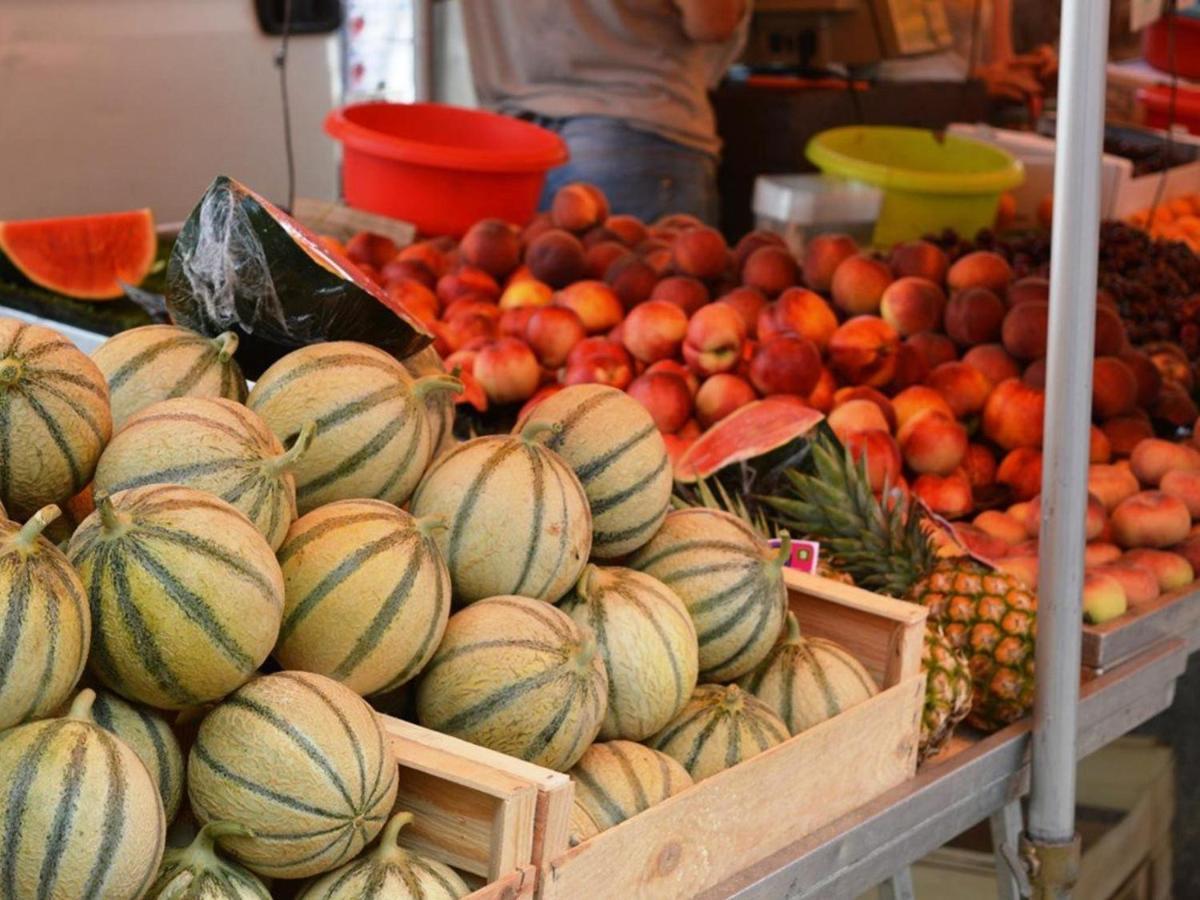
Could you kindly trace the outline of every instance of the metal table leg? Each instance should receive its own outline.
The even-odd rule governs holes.
[[[880,885],[879,892],[880,900],[915,900],[915,894],[913,886],[911,867],[905,867]]]
[[[993,814],[989,820],[996,865],[997,889],[998,900],[1017,900],[1028,895],[1028,880],[1019,859],[1018,850],[1023,824],[1020,800],[1014,800]]]

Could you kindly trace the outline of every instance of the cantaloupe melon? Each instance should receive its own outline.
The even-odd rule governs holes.
[[[404,504],[427,467],[433,450],[434,432],[423,401],[432,392],[457,392],[462,383],[445,374],[414,380],[394,357],[366,344],[338,341],[308,346],[290,353],[271,366],[257,382],[246,401],[285,444],[289,444],[308,422],[316,421],[317,433],[311,448],[296,468],[297,498],[301,514],[336,500],[369,498]]]
[[[692,778],[680,763],[665,754],[634,742],[618,740],[593,744],[569,773],[575,783],[576,800],[587,812],[601,830],[612,827],[694,784]]]
[[[285,610],[275,655],[284,668],[311,671],[332,677],[361,695],[392,690],[412,678],[432,657],[444,632],[449,615],[451,591],[449,573],[431,534],[445,524],[439,520],[420,520],[390,504],[374,500],[350,500],[326,505],[296,520],[279,552],[285,586]]]
[[[647,742],[649,746],[672,757],[684,767],[696,782],[710,777],[788,739],[789,735],[786,724],[764,703],[735,685],[726,686],[706,684],[697,687],[690,701],[673,721]]]
[[[107,386],[97,366],[58,332],[0,316],[0,501],[15,520],[24,521],[45,505],[62,503],[80,491],[91,479],[99,456],[111,435],[112,425]]]
[[[878,686],[862,664],[844,648],[832,641],[802,636],[795,616],[788,613],[786,634],[759,667],[738,681],[739,685],[767,704],[785,722],[792,736],[878,694]]]
[[[191,807],[199,822],[236,821],[253,831],[253,836],[226,836],[221,843],[228,852],[258,875],[296,879],[329,871],[351,859],[378,834],[394,807],[399,769],[379,722],[370,707],[349,689],[319,674],[286,671],[256,678],[231,695],[203,720],[189,756],[187,779]]]
[[[247,680],[271,652],[282,619],[283,577],[270,546],[245,516],[223,500],[190,488],[155,484],[106,497],[72,537],[67,554],[86,587],[94,621],[90,669],[103,684],[127,698],[164,709],[178,709],[221,698]]]
[[[450,617],[443,642],[418,683],[417,709],[421,725],[563,772],[575,763],[595,737],[604,718],[607,677],[592,634],[555,607],[526,597],[502,596],[484,599]]]
[[[573,800],[569,824],[569,835],[568,839],[569,845],[573,847],[600,833],[600,827],[585,807],[580,804],[578,797]]]
[[[164,849],[166,825],[161,801],[150,774],[131,748],[91,721],[88,711],[94,694],[85,690],[75,699],[67,716],[18,726],[0,735],[0,896],[7,898],[85,898],[89,900],[132,900],[142,897],[155,875]]]
[[[695,623],[699,642],[700,682],[729,682],[754,669],[769,653],[782,631],[788,598],[781,571],[791,546],[774,551],[746,524],[731,514],[705,508],[673,510],[652,540],[629,560],[629,565],[662,581],[684,601]]]
[[[462,443],[433,463],[415,491],[409,508],[417,517],[440,516],[449,526],[436,536],[449,568],[457,602],[470,603],[491,596],[514,594],[554,602],[561,598],[579,577],[590,553],[592,526],[588,502],[578,478],[560,457],[528,436],[486,436]]]
[[[158,875],[146,896],[147,900],[271,900],[271,894],[260,880],[243,867],[225,858],[216,850],[216,843],[220,838],[248,836],[249,830],[234,822],[212,822],[202,827],[189,846],[178,848],[169,848],[165,851]]]
[[[450,391],[430,391],[423,398],[433,431],[431,459],[436,458],[454,446],[456,442],[453,431],[456,413],[456,396]],[[429,346],[401,360],[402,366],[417,380],[427,376],[443,374],[447,371],[441,358],[433,346]]]
[[[0,730],[53,713],[70,695],[81,675],[88,656],[91,632],[91,617],[83,585],[65,555],[41,535],[44,528],[60,514],[56,506],[45,507],[22,527],[0,517]]]
[[[111,441],[96,467],[94,493],[104,495],[153,484],[177,484],[214,494],[244,513],[265,537],[272,549],[278,549],[296,515],[294,470],[303,459],[315,435],[315,423],[309,423],[286,451],[265,423],[247,407],[228,399],[185,397],[158,402],[133,415]]]
[[[649,575],[628,568],[587,565],[574,591],[561,601],[561,608],[593,633],[608,676],[607,710],[599,736],[601,740],[643,740],[663,728],[687,702],[697,682],[698,646],[695,628],[685,605],[670,589]]]
[[[227,331],[214,339],[174,325],[149,325],[123,331],[109,338],[92,352],[91,357],[108,382],[114,427],[118,432],[130,417],[146,407],[163,400],[179,397],[218,397],[240,402],[246,399],[247,387],[244,375],[234,358],[238,343],[237,335]]]
[[[184,783],[184,761],[179,742],[166,718],[158,711],[129,702],[108,690],[95,690],[95,698],[91,708],[91,717],[96,724],[120,738],[142,761],[157,786],[168,823],[174,819],[182,799]]]
[[[556,430],[542,432],[539,439],[566,460],[583,484],[593,515],[592,557],[602,560],[617,559],[641,547],[654,535],[668,511],[672,489],[672,471],[664,440],[644,406],[627,394],[610,386],[588,384],[568,387],[539,402],[517,428],[522,429],[532,423],[553,423],[561,426]]]
[[[457,872],[441,862],[402,847],[397,842],[399,831],[413,820],[412,812],[401,812],[394,815],[385,828],[377,847],[355,860],[336,870],[309,882],[297,896],[297,900],[364,900],[370,898],[406,900],[457,900],[471,892]]]

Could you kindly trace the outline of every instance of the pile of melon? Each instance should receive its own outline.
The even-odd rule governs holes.
[[[407,815],[392,816],[399,775],[377,712],[405,694],[419,724],[572,775],[577,789],[572,839],[580,841],[873,695],[877,686],[852,655],[802,636],[788,612],[782,567],[789,548],[771,549],[751,527],[724,512],[671,508],[672,476],[663,439],[644,408],[621,391],[598,385],[567,387],[530,409],[511,433],[455,442],[446,414],[461,383],[429,358],[401,361],[372,346],[339,341],[308,345],[281,358],[247,391],[231,335],[210,339],[176,326],[154,326],[117,335],[88,358],[54,331],[0,318],[0,816],[10,837],[0,844],[0,893],[113,898],[175,895],[211,884],[234,896],[270,896],[261,879],[308,879],[305,897],[354,897],[369,883],[426,884],[430,896],[463,896],[467,886],[446,866],[401,847]],[[194,843],[163,851],[170,823]]]

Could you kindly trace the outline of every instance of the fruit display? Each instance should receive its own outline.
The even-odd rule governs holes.
[[[694,783],[686,769],[672,757],[632,741],[617,740],[592,744],[569,773],[576,785],[576,800],[599,830],[612,827],[679,792]]]
[[[1193,251],[1200,252],[1200,192],[1177,197],[1158,206],[1137,211],[1126,218],[1128,224],[1145,230],[1153,237],[1177,241],[1187,244]]]
[[[169,847],[164,854],[159,873],[146,895],[151,900],[158,898],[165,900],[191,896],[225,898],[229,900],[270,900],[270,894],[265,885],[249,871],[224,857],[217,849],[216,842],[222,837],[247,835],[248,831],[245,827],[231,822],[211,822],[201,828],[192,842],[184,848]]]

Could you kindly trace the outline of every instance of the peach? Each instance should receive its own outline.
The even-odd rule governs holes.
[[[1148,355],[1140,351],[1134,350],[1127,350],[1120,353],[1118,358],[1127,365],[1134,374],[1137,384],[1137,405],[1144,408],[1152,408],[1160,393],[1162,386],[1162,376],[1158,369]]]
[[[1110,419],[1102,424],[1101,429],[1109,441],[1112,455],[1116,457],[1129,457],[1139,444],[1154,436],[1153,427],[1146,418],[1134,414]]]
[[[590,334],[606,332],[618,325],[623,319],[624,309],[613,291],[604,282],[592,280],[575,281],[557,292],[553,299],[554,305],[570,309],[578,315],[586,330]]]
[[[736,310],[729,306],[721,304],[710,304],[697,311],[686,324],[686,339],[683,345],[683,355],[689,367],[699,375],[705,376],[733,370],[738,364],[746,337],[744,322]],[[651,301],[635,309],[634,313],[651,303],[665,303],[665,301]]]
[[[956,471],[948,475],[922,474],[913,482],[912,491],[935,513],[950,519],[959,518],[969,514],[973,508],[973,501],[971,487],[964,473]]]
[[[593,244],[585,250],[585,263],[588,277],[595,279],[604,280],[609,269],[615,261],[627,257],[636,258],[627,247],[616,241],[604,241]]]
[[[524,338],[543,367],[556,369],[564,365],[571,350],[586,337],[586,329],[576,313],[566,307],[535,307],[525,324]]]
[[[1095,359],[1093,366],[1092,409],[1093,415],[1101,419],[1106,419],[1131,412],[1137,405],[1138,384],[1136,377],[1130,367],[1115,356],[1103,356]]]
[[[606,243],[613,243],[622,246],[625,250],[629,249],[619,238],[617,234],[608,229],[604,224],[593,226],[581,235],[581,242],[587,251],[595,246]]]
[[[1036,302],[1049,303],[1049,281],[1044,278],[1031,276],[1017,280],[1009,286],[1005,296],[1007,306],[1010,308],[1026,302]]]
[[[585,252],[583,246],[575,236],[561,229],[550,229],[540,234],[527,245],[524,259],[533,276],[555,288],[561,288],[581,279],[587,272]]]
[[[655,301],[651,300],[634,307],[629,313],[624,323],[622,343],[635,359],[648,363],[676,356],[679,351],[688,328],[688,318],[678,306],[662,300]]]
[[[858,253],[858,246],[852,238],[844,234],[830,233],[816,236],[806,243],[803,264],[804,283],[811,289],[817,291],[830,291],[834,274],[842,262]]]
[[[735,269],[740,275],[748,258],[757,250],[763,247],[771,247],[786,248],[786,243],[780,235],[767,230],[756,229],[745,234],[737,243],[733,250],[734,264]]]
[[[995,484],[997,469],[996,457],[991,449],[979,443],[970,443],[963,464],[963,468],[973,489],[977,490],[990,487]]]
[[[1189,392],[1194,386],[1194,380],[1189,361],[1187,357],[1177,345],[1169,344],[1154,344],[1152,353],[1149,347],[1145,348],[1145,352],[1149,353],[1151,360],[1159,371],[1164,382],[1176,382],[1182,384]]]
[[[1178,498],[1184,502],[1192,518],[1200,520],[1200,471],[1177,469],[1165,473],[1160,480],[1159,487],[1165,493]]]
[[[530,278],[510,282],[505,288],[499,299],[499,308],[504,309],[516,308],[525,306],[534,307],[543,307],[551,304],[553,297],[553,289],[547,284],[536,279]]]
[[[1001,341],[1006,351],[1017,360],[1029,361],[1045,358],[1048,332],[1048,304],[1030,300],[1009,309],[1003,320],[1001,328]]]
[[[691,394],[695,397],[700,387],[700,380],[696,374],[684,364],[672,359],[665,359],[654,363],[645,368],[646,372],[664,371],[674,374],[683,379],[688,386]]]
[[[1113,511],[1111,518],[1113,534],[1116,543],[1125,548],[1143,547],[1166,548],[1183,541],[1188,535],[1191,525],[1191,517],[1184,502],[1178,498],[1159,491],[1142,491],[1120,502]]]
[[[496,301],[500,295],[500,289],[496,280],[484,270],[468,265],[463,265],[439,278],[436,287],[436,294],[445,304],[468,296],[473,296]]]
[[[827,418],[827,422],[836,435],[844,442],[849,434],[856,432],[878,430],[887,432],[889,428],[887,419],[878,405],[869,400],[861,399],[853,399],[833,408]]]
[[[1099,500],[1106,510],[1112,512],[1123,500],[1136,494],[1140,488],[1138,480],[1127,467],[1113,465],[1090,465],[1088,475],[1088,492]]]
[[[1157,577],[1152,571],[1140,565],[1124,560],[1093,567],[1092,571],[1108,575],[1120,582],[1128,602],[1133,605],[1149,603],[1159,596],[1160,588]]]
[[[556,227],[572,232],[583,232],[603,222],[608,216],[608,205],[607,200],[601,190],[595,186],[585,182],[575,182],[564,185],[556,192],[552,201],[551,218]]]
[[[757,288],[769,297],[773,297],[788,288],[796,284],[799,276],[799,268],[795,259],[785,247],[767,245],[754,250],[745,261],[741,271],[742,285]]]
[[[1169,551],[1182,557],[1189,562],[1195,572],[1200,572],[1200,534],[1190,534],[1184,540],[1177,544],[1168,548]]]
[[[754,389],[747,381],[736,375],[725,373],[719,373],[705,380],[695,395],[695,410],[697,418],[702,426],[707,428],[742,406],[756,399],[757,395]]]
[[[781,335],[760,343],[750,363],[749,370],[749,380],[762,395],[783,394],[808,395],[816,385],[821,371],[821,360],[820,353],[812,342],[806,339],[788,335]]]
[[[1179,382],[1169,381],[1164,383],[1152,410],[1152,414],[1156,420],[1160,420],[1175,428],[1182,428],[1190,426],[1200,412],[1188,393],[1188,389]]]
[[[435,294],[423,283],[411,278],[405,278],[389,283],[386,289],[387,296],[427,324],[438,318],[439,302]]]
[[[424,263],[414,260],[402,260],[397,257],[387,263],[379,273],[386,283],[407,279],[414,279],[433,291],[436,287],[437,277]]]
[[[825,414],[831,413],[833,407],[833,398],[836,387],[836,380],[829,369],[822,367],[815,387],[809,393],[806,399],[807,405]]]
[[[829,361],[834,373],[848,383],[878,387],[886,385],[894,375],[897,363],[896,357],[900,341],[899,336],[893,328],[878,317],[864,315],[849,319],[832,334],[828,347]]]
[[[699,437],[702,433],[702,429],[697,419],[691,418],[675,433],[686,439],[693,440]]]
[[[346,242],[344,253],[346,257],[359,266],[367,265],[377,269],[381,268],[393,259],[398,253],[396,244],[388,237],[368,232],[357,232]]]
[[[504,337],[481,348],[474,362],[473,374],[483,388],[490,402],[502,404],[523,402],[533,395],[539,386],[541,371],[537,358],[524,341],[511,337]]]
[[[446,356],[455,351],[463,349],[476,342],[488,342],[498,336],[498,317],[492,317],[476,313],[467,313],[446,321],[435,324],[435,347],[441,356]]]
[[[1008,543],[971,524],[957,523],[953,527],[953,532],[956,539],[969,553],[984,560],[997,561],[1006,557],[1011,549]]]
[[[616,235],[621,242],[630,247],[634,247],[647,237],[647,229],[643,222],[635,216],[623,214],[609,216],[604,222],[604,227]]]
[[[528,321],[537,308],[533,307],[518,307],[502,311],[498,321],[500,335],[506,337],[515,337],[524,340],[525,332]]]
[[[893,397],[891,402],[896,418],[898,426],[902,427],[906,422],[922,412],[932,410],[940,412],[950,419],[955,417],[953,410],[940,393],[932,388],[924,385],[915,385],[905,389]]]
[[[551,215],[548,211],[537,213],[521,231],[522,244],[528,245],[539,236],[547,231],[555,228]]]
[[[670,213],[662,216],[652,224],[652,227],[676,231],[680,231],[703,226],[703,222],[694,215],[686,213]]]
[[[700,226],[683,231],[674,240],[671,247],[671,261],[675,269],[682,274],[704,279],[709,279],[718,276],[730,265],[731,259],[729,251],[720,232],[708,226]]]
[[[810,339],[819,349],[824,350],[838,326],[837,317],[823,298],[814,292],[804,288],[789,288],[782,293],[775,302],[763,307],[759,313],[756,325],[756,335],[761,341],[780,334],[792,334]]]
[[[1087,541],[1104,539],[1107,535],[1108,525],[1108,518],[1106,509],[1096,496],[1089,494],[1087,498],[1085,521],[1085,535]]]
[[[1004,294],[1013,276],[1012,269],[1004,257],[990,251],[974,251],[961,257],[952,264],[946,274],[947,287],[954,293],[974,287],[982,287],[998,294]]]
[[[835,391],[833,399],[833,409],[853,400],[864,399],[874,403],[879,407],[887,422],[889,431],[894,432],[898,424],[895,411],[891,401],[883,394],[874,388],[861,386],[839,388]]]
[[[942,363],[932,370],[926,378],[926,384],[939,392],[958,418],[963,418],[976,414],[982,411],[993,388],[992,382],[976,368],[961,361]]]
[[[940,285],[944,282],[949,263],[945,254],[939,247],[925,240],[915,240],[897,244],[892,248],[889,258],[889,264],[898,277],[919,277]]]
[[[481,295],[475,294],[466,294],[447,304],[443,310],[441,318],[447,322],[465,315],[481,315],[498,322],[503,312],[496,303]]]
[[[844,443],[856,461],[860,461],[865,457],[868,476],[872,491],[879,494],[887,486],[896,484],[901,472],[901,457],[895,441],[886,430],[871,429],[873,430],[855,431],[847,434]]]
[[[1082,608],[1084,621],[1092,625],[1100,624],[1123,615],[1128,610],[1128,601],[1121,583],[1111,575],[1093,570],[1085,572],[1082,591]]]
[[[490,218],[480,220],[470,227],[462,239],[460,246],[463,259],[470,264],[483,270],[495,278],[502,278],[514,270],[520,261],[521,246],[519,236],[514,228],[502,220]]]
[[[1010,378],[1020,377],[1021,371],[1017,363],[1000,343],[988,343],[975,346],[965,352],[961,361],[978,370],[994,385]]]
[[[1094,354],[1098,356],[1114,356],[1128,349],[1125,329],[1118,313],[1112,309],[1104,306],[1100,306],[1096,308],[1095,327]]]
[[[1023,382],[1027,385],[1038,390],[1044,389],[1046,383],[1047,363],[1044,358],[1031,362],[1024,370],[1021,377]]]
[[[447,271],[448,267],[445,256],[431,241],[419,241],[401,249],[395,258],[400,261],[410,261],[422,264],[435,278],[439,277]]]
[[[655,286],[649,299],[671,302],[683,309],[689,317],[710,301],[709,289],[697,279],[686,276],[672,276],[661,280]]]
[[[1091,568],[1115,562],[1122,557],[1122,550],[1114,544],[1101,541],[1092,541],[1085,544],[1084,563],[1086,568]]]
[[[845,259],[834,272],[830,289],[834,305],[850,316],[879,312],[883,292],[893,281],[892,272],[886,263],[865,254],[860,254]]]
[[[897,349],[895,370],[891,379],[884,388],[890,393],[896,393],[914,385],[922,384],[929,374],[930,367],[924,355],[907,342],[902,342]]]
[[[907,337],[904,343],[918,350],[925,358],[930,369],[940,364],[958,359],[958,353],[955,344],[945,335],[933,332],[924,332]]]
[[[1200,452],[1189,446],[1155,438],[1150,438],[1140,442],[1134,449],[1129,460],[1134,474],[1143,486],[1158,486],[1166,474],[1172,471],[1200,472]]]
[[[1110,441],[1103,431],[1095,425],[1091,425],[1089,431],[1089,464],[1108,464],[1112,458],[1112,449]]]
[[[658,281],[658,275],[646,262],[631,254],[612,260],[602,279],[611,287],[625,308],[630,309],[650,297]]]
[[[1011,546],[1022,544],[1027,540],[1027,533],[1023,525],[1014,518],[1006,513],[998,510],[988,510],[978,514],[973,521],[975,527]]]
[[[1033,448],[1021,447],[1011,451],[1000,461],[996,474],[996,481],[1009,487],[1013,497],[1021,501],[1030,500],[1038,495],[1041,490],[1043,460],[1041,451]]]
[[[659,430],[665,433],[672,433],[680,430],[691,417],[693,403],[691,394],[683,379],[669,373],[660,371],[641,375],[628,386],[627,393],[642,404],[649,412]]]
[[[719,297],[716,302],[730,307],[736,311],[743,322],[748,337],[756,337],[758,317],[768,302],[765,296],[758,289],[747,287],[738,287]]]
[[[937,330],[940,326],[946,302],[945,294],[936,283],[919,277],[907,276],[893,281],[884,290],[880,300],[880,316],[904,337],[921,332]]]
[[[621,344],[599,337],[582,339],[568,354],[563,384],[598,383],[624,389],[631,383],[633,376],[633,361]]]
[[[1148,548],[1138,548],[1126,552],[1123,559],[1127,562],[1147,569],[1155,575],[1160,591],[1165,592],[1177,590],[1191,584],[1195,579],[1195,570],[1192,565],[1185,557],[1173,552]]]
[[[1031,590],[1036,590],[1038,586],[1039,564],[1039,558],[1035,555],[1027,556],[1010,556],[999,561],[998,568],[1002,571],[1011,575]]]
[[[996,386],[989,396],[983,411],[982,425],[983,435],[1007,451],[1021,447],[1040,447],[1042,442],[1045,397],[1042,391],[1029,387],[1017,379],[1010,379]]]
[[[1036,539],[1039,534],[1041,525],[1040,518],[1040,505],[1030,501],[1024,501],[1010,505],[1007,510],[1007,515],[1020,523],[1025,530],[1027,538]]]
[[[959,468],[965,458],[968,442],[967,431],[958,421],[933,412],[926,412],[908,421],[900,435],[900,447],[905,462],[911,471],[921,474],[928,473],[947,475]]]
[[[1006,309],[1002,300],[992,291],[983,287],[971,287],[960,291],[951,297],[945,308],[944,321],[946,334],[962,348],[993,342],[1000,338],[1002,324],[1006,316]]]

